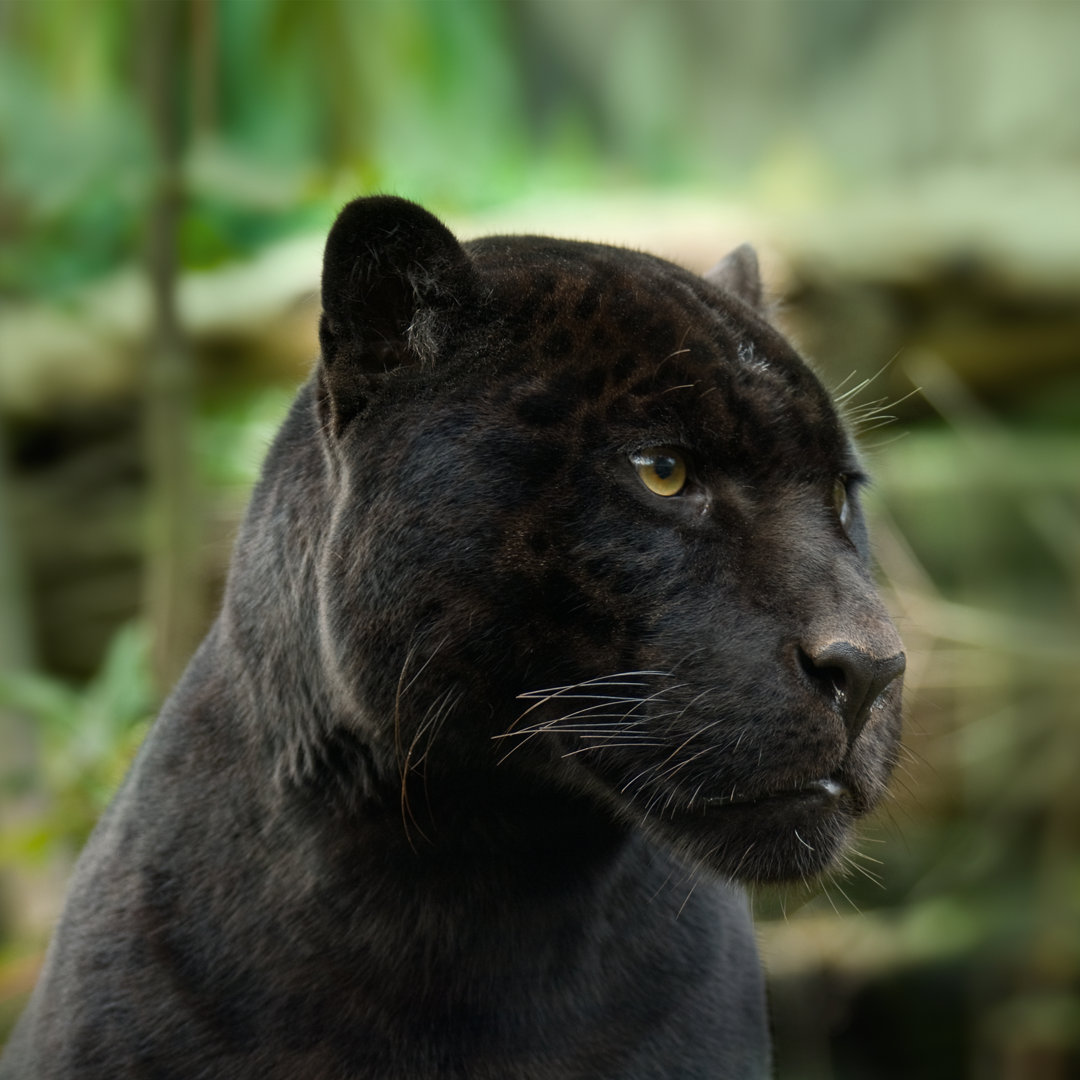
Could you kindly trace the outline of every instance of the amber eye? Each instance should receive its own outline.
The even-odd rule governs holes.
[[[678,495],[686,485],[687,471],[684,458],[677,450],[661,447],[649,447],[631,454],[630,459],[643,483],[653,493],[664,497]]]
[[[849,531],[853,516],[851,505],[848,498],[847,484],[845,477],[839,477],[834,481],[833,492],[833,507],[841,526],[845,532]]]

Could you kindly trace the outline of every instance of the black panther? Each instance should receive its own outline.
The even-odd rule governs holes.
[[[125,783],[82,854],[41,978],[0,1066],[2,1078],[528,1080],[767,1077],[771,1068],[763,983],[741,883],[813,876],[837,859],[855,821],[881,798],[898,750],[903,649],[873,585],[858,493],[865,477],[837,411],[815,376],[768,320],[753,252],[740,247],[703,278],[633,250],[535,237],[493,237],[462,244],[432,215],[399,198],[373,197],[348,204],[331,230],[324,257],[319,361],[274,441],[236,546],[221,612],[145,741]]]

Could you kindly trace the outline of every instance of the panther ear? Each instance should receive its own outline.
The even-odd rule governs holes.
[[[748,244],[743,244],[731,251],[703,276],[706,280],[735,295],[754,308],[761,309],[763,302],[763,292],[757,256],[753,248]]]
[[[462,303],[472,283],[472,266],[458,241],[438,219],[412,202],[396,197],[378,196],[354,200],[341,211],[329,234],[324,253],[321,291],[322,311],[319,327],[321,358],[318,374],[319,406],[325,428],[339,435],[365,404],[376,377],[397,368],[432,363],[446,335],[451,312]]]

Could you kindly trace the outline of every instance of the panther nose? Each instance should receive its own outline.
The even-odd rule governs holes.
[[[800,661],[804,672],[823,694],[832,700],[839,710],[853,743],[867,721],[871,708],[889,684],[899,677],[905,671],[906,659],[902,652],[886,657],[875,657],[846,641],[832,641],[808,652],[800,648]]]

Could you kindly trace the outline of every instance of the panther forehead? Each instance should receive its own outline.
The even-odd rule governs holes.
[[[551,361],[566,357],[578,360],[591,352],[617,358],[618,376],[626,379],[632,366],[644,372],[681,354],[711,355],[754,370],[773,369],[800,388],[815,381],[799,357],[760,311],[682,268],[646,253],[581,242],[534,237],[493,237],[466,245],[481,280],[488,312],[508,329],[513,343],[528,343],[529,351]]]
[[[785,459],[826,472],[853,467],[853,454],[831,403],[813,372],[760,312],[700,278],[651,255],[584,243],[527,237],[490,239],[470,245],[470,254],[484,284],[488,319],[497,329],[490,337],[495,379],[511,384],[515,421],[535,432],[572,426],[587,440],[589,428],[656,434],[705,448],[758,473],[778,470]]]

